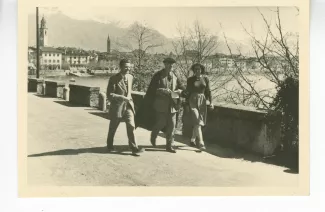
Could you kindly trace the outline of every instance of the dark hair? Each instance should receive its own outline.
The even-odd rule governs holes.
[[[197,66],[199,66],[201,70],[201,74],[205,74],[206,73],[205,70],[205,66],[203,66],[203,65],[199,63],[196,63],[191,66],[191,70],[194,71],[194,68]]]
[[[120,61],[119,66],[121,67],[125,65],[126,63],[130,63],[132,62],[128,59],[123,59],[121,60]]]

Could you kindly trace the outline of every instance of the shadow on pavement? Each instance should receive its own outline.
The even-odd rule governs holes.
[[[48,152],[41,153],[37,154],[28,155],[28,157],[33,157],[52,156],[71,155],[75,155],[87,153],[104,154],[109,154],[128,155],[132,155],[127,146],[116,146],[116,150],[118,150],[113,152],[108,152],[106,146],[102,147],[94,147],[90,148],[72,149],[66,149]],[[125,151],[129,151],[129,152],[126,153]]]
[[[38,94],[34,94],[34,96],[36,96],[40,98],[53,98],[53,99],[57,97],[55,97],[47,96]]]
[[[146,152],[166,152],[166,145],[164,144],[162,145],[156,145],[154,148],[151,144],[150,146],[146,145],[138,145],[143,148],[144,148]],[[177,148],[181,147],[185,147],[183,146],[176,146]]]
[[[60,104],[64,106],[71,107],[85,107],[85,106],[73,104],[68,101],[63,100],[61,101],[53,101],[56,103]]]
[[[54,151],[47,152],[29,155],[27,156],[30,157],[35,157],[54,156],[75,155],[84,154],[84,153],[105,154],[112,154],[123,155],[127,156],[128,155],[132,155],[131,151],[128,145],[115,145],[114,147],[116,151],[110,152],[108,152],[106,146],[100,147],[85,148],[75,149],[65,149]],[[139,147],[144,148],[146,152],[166,152],[166,146],[164,145],[158,145],[154,147],[153,146],[143,145],[139,145]]]
[[[299,174],[299,171],[296,169],[287,169],[283,171],[286,173],[295,174]]]
[[[109,120],[108,115],[108,113],[104,112],[89,112],[89,114],[91,114],[105,119]]]
[[[226,158],[241,159],[246,161],[255,162],[259,162],[288,168],[283,172],[294,174],[299,174],[298,165],[287,159],[283,155],[279,154],[273,157],[265,157],[247,152],[247,151],[239,148],[233,147],[226,147],[206,142],[205,144],[207,149],[203,152],[222,158]],[[189,139],[181,135],[175,134],[175,140],[176,142],[184,144],[185,146],[178,147],[178,150],[183,150],[194,151],[199,153],[198,149],[189,146]],[[164,133],[159,133],[159,136],[165,138]]]

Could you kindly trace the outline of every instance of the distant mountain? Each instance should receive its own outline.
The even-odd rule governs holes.
[[[111,45],[111,49],[118,49],[117,40],[121,43],[128,43],[131,41],[125,37],[129,28],[123,28],[114,23],[103,23],[93,20],[75,20],[59,12],[46,16],[48,31],[48,44],[55,47],[62,46],[76,47],[88,50],[106,51],[107,36],[110,35]],[[172,45],[173,39],[168,38],[162,34],[155,30],[156,40],[164,43],[163,46],[152,49],[153,52],[162,53],[168,53],[174,50]],[[35,15],[29,15],[28,22],[28,43],[30,47],[36,44],[36,19]],[[219,41],[218,52],[228,54],[229,52],[227,47],[223,41]],[[234,40],[230,44],[231,48],[235,50]],[[246,45],[243,49],[247,49]],[[131,44],[135,46],[135,43]]]

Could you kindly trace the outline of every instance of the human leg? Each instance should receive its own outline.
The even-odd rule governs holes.
[[[129,146],[132,151],[133,154],[135,154],[143,152],[143,150],[138,147],[135,136],[135,128],[134,117],[134,113],[132,109],[131,108],[127,108],[127,109],[125,112],[124,118],[126,126],[127,133]]]
[[[168,114],[167,118],[166,133],[166,149],[171,152],[175,153],[176,152],[173,147],[174,145],[174,135],[176,123],[176,113],[170,113],[172,114]]]
[[[114,118],[110,120],[109,128],[108,132],[107,141],[107,147],[109,150],[113,150],[113,146],[114,138],[116,131],[120,123],[120,119],[116,118]]]
[[[190,141],[190,145],[191,147],[195,147],[196,145],[197,130],[197,125],[194,125],[192,131],[192,135]]]
[[[156,139],[160,131],[166,126],[167,120],[167,115],[166,113],[156,112],[156,120],[155,124],[152,129],[151,136],[150,140],[153,146],[157,145],[156,144]]]
[[[198,149],[204,150],[206,149],[203,139],[202,129],[200,125],[198,125],[197,130],[197,135],[198,139],[197,146],[200,148]]]

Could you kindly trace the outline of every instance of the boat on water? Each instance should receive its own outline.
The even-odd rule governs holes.
[[[73,71],[69,73],[70,76],[83,77],[89,77],[94,75],[87,73],[82,73],[78,71],[76,72]]]

